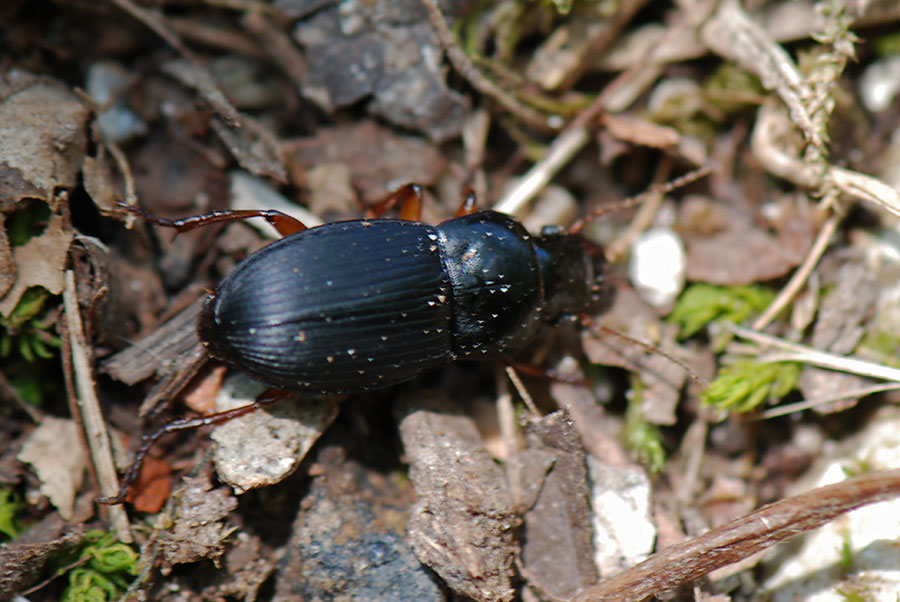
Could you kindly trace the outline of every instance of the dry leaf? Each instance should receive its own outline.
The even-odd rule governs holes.
[[[30,239],[25,245],[13,248],[14,263],[16,267],[16,280],[12,288],[0,302],[0,315],[7,316],[15,309],[22,294],[31,286],[41,286],[54,295],[61,293],[64,285],[63,276],[69,247],[73,237],[73,231],[67,225],[62,215],[53,215],[43,233]]]
[[[50,202],[58,188],[71,189],[76,185],[87,144],[87,123],[89,109],[68,87],[49,79],[32,78],[32,81],[0,100],[0,210],[4,210],[24,198],[36,198]]]
[[[72,518],[74,510],[75,496],[81,485],[87,460],[78,431],[78,427],[73,420],[53,417],[48,415],[34,431],[23,446],[17,457],[21,461],[32,465],[41,483],[41,491],[59,511],[60,515],[67,520]]]

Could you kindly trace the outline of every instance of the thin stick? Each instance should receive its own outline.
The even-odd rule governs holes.
[[[839,224],[841,217],[834,213],[824,223],[806,257],[801,265],[795,272],[788,283],[782,289],[770,305],[752,324],[753,330],[762,330],[784,309],[799,292],[808,279],[828,245]]]
[[[762,420],[769,419],[802,411],[815,408],[825,404],[846,399],[855,398],[859,398],[876,393],[900,389],[900,383],[887,383],[848,390],[838,394],[817,399],[782,405],[770,409],[760,413],[757,417]]]
[[[68,269],[65,273],[65,287],[63,293],[64,306],[77,394],[77,403],[100,490],[103,495],[112,495],[118,490],[118,480],[108,432],[94,388],[94,383],[90,360],[90,351],[85,340],[75,286],[74,272]],[[127,515],[123,507],[110,508],[110,521],[120,541],[128,543],[133,542]]]
[[[816,489],[769,505],[700,536],[658,552],[645,561],[589,588],[574,597],[571,602],[637,602],[700,577],[718,568],[735,563],[792,536],[820,526],[849,511],[862,506],[891,499],[900,495],[900,469],[865,475]]]
[[[533,126],[545,130],[556,130],[562,125],[562,119],[557,116],[548,116],[524,104],[484,75],[459,46],[451,32],[436,0],[421,0],[428,14],[429,20],[446,55],[455,68],[473,87],[486,96],[492,98],[511,113]]]
[[[539,161],[519,180],[518,184],[497,203],[492,207],[496,211],[510,215],[518,215],[532,198],[550,182],[553,178],[589,141],[589,133],[588,128],[576,125],[572,125],[555,138],[548,148],[545,156]]]
[[[503,381],[498,372],[498,382],[499,392],[496,402],[496,408],[498,424],[507,455],[504,464],[511,495],[516,508],[523,508],[523,481],[521,455],[519,451],[519,445],[518,426],[512,401],[512,395],[507,384]]]
[[[529,411],[536,417],[541,416],[531,396],[528,392],[518,375],[514,367],[508,364],[505,369],[507,375],[519,394]]]
[[[777,337],[725,322],[725,326],[740,337],[753,341],[760,345],[775,348],[786,352],[768,359],[772,361],[793,361],[854,374],[896,382],[900,382],[900,370],[871,362],[830,353],[784,340]]]

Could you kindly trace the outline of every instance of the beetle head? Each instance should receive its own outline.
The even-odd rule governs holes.
[[[570,315],[601,310],[611,304],[613,289],[605,279],[606,262],[600,247],[575,234],[571,234],[554,227],[548,227],[543,230],[541,236],[536,238],[535,246],[541,268],[545,298],[544,303],[544,316],[551,322]]]

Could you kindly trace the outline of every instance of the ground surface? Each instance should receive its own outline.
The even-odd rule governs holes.
[[[675,599],[894,599],[899,569],[890,509],[866,521],[838,518],[849,508],[892,497],[900,490],[897,432],[900,170],[900,46],[897,3],[771,3],[615,3],[241,0],[160,2],[10,1],[0,7],[0,561],[0,599],[276,600],[633,600],[674,588]],[[339,398],[298,397],[221,426],[172,435],[153,448],[124,506],[97,506],[95,497],[113,494],[140,436],[167,420],[250,403],[264,388],[211,361],[199,345],[195,325],[205,293],[273,235],[243,224],[212,226],[177,235],[121,208],[122,202],[169,219],[229,208],[280,209],[310,225],[361,216],[387,193],[410,181],[425,188],[424,221],[449,219],[469,188],[484,206],[514,215],[536,234],[547,223],[569,227],[581,216],[593,256],[606,255],[606,303],[555,326],[509,356],[523,383],[512,385],[501,362],[457,362],[395,387]],[[743,558],[790,535],[828,522],[832,527],[765,560]],[[785,501],[724,531],[708,531],[776,500]],[[622,571],[661,550],[636,572]]]

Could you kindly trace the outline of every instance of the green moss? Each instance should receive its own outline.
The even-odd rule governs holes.
[[[632,388],[627,410],[623,436],[626,445],[643,465],[652,473],[659,473],[663,468],[666,457],[659,428],[645,420],[642,410],[644,385],[636,374],[632,376]]]
[[[800,365],[792,362],[761,363],[750,360],[741,360],[721,369],[715,379],[701,397],[703,403],[720,409],[741,412],[751,411],[765,402],[779,400],[795,388],[801,371]]]
[[[32,200],[6,217],[6,225],[7,235],[12,246],[21,246],[25,244],[33,237],[40,234],[46,225],[51,213],[48,205],[42,201]]]
[[[19,521],[18,517],[25,507],[25,502],[10,488],[0,489],[0,540],[5,538],[12,539],[18,536],[22,531],[22,527]]]
[[[726,287],[703,284],[694,284],[686,289],[681,295],[667,321],[679,326],[679,338],[683,339],[692,336],[711,323],[721,321],[740,323],[752,315],[763,311],[774,299],[775,294],[770,288],[754,285]]]
[[[36,286],[26,289],[14,310],[6,318],[0,317],[0,358],[6,359],[14,356],[18,356],[30,363],[39,358],[49,359],[55,356],[52,349],[60,347],[60,338],[49,330],[49,325],[42,320],[46,314],[46,304],[53,296],[43,287]]]
[[[133,579],[138,573],[138,554],[134,549],[123,543],[117,541],[114,534],[96,530],[87,532],[84,542],[75,552],[61,559],[61,566],[70,566],[79,560],[84,562],[68,572],[69,584],[62,596],[62,602],[74,602],[78,601],[101,602],[117,599],[125,592]]]

